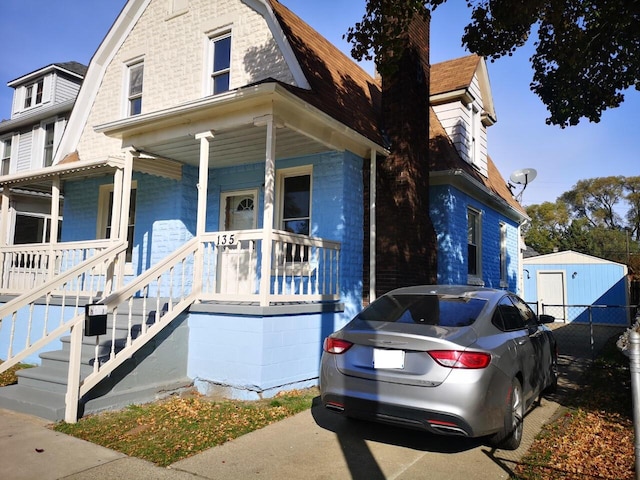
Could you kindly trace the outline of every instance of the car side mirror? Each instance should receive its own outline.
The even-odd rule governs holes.
[[[551,315],[543,314],[542,314],[538,316],[540,323],[544,324],[553,323],[555,322],[555,317]]]

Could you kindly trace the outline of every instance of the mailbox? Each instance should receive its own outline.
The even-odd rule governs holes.
[[[107,306],[99,304],[87,304],[85,307],[85,325],[84,332],[85,336],[97,336],[106,334],[107,326]]]

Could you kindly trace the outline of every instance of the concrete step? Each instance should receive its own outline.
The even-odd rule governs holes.
[[[123,408],[129,404],[153,401],[179,389],[190,387],[193,383],[187,376],[188,340],[188,313],[184,312],[160,333],[91,390],[80,402],[80,415],[110,409]],[[19,384],[0,388],[0,407],[35,415],[54,421],[63,420],[68,371],[69,345],[70,337],[62,339],[63,349],[40,354],[41,366],[17,371]],[[92,372],[96,341],[94,337],[84,337],[81,352],[81,379]],[[107,357],[111,347],[109,340],[101,336],[99,350]],[[127,328],[123,328],[123,335],[118,341],[117,349],[125,345]]]

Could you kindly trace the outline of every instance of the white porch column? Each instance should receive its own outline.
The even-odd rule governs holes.
[[[210,142],[214,139],[214,131],[201,132],[194,137],[200,141],[199,176],[198,187],[198,205],[197,216],[196,235],[200,236],[205,233],[206,229],[207,199],[208,182]]]
[[[196,226],[196,236],[199,240],[198,250],[194,262],[194,274],[193,289],[198,292],[202,291],[204,268],[204,245],[201,238],[206,231],[207,206],[208,190],[208,183],[210,152],[210,143],[214,137],[214,131],[201,132],[194,137],[200,141],[199,174],[199,178],[197,187],[198,191],[197,221]]]
[[[275,190],[275,159],[276,137],[273,115],[268,115],[254,121],[257,126],[266,123],[267,130],[266,137],[265,170],[264,193],[263,234],[261,253],[262,259],[261,267],[260,296],[260,306],[269,306],[271,272],[272,256],[272,245],[274,214]]]
[[[57,259],[55,255],[55,247],[57,243],[58,232],[60,197],[60,185],[61,181],[59,176],[54,176],[52,180],[51,201],[50,233],[49,242],[49,254],[48,277],[50,280],[55,276]]]
[[[125,156],[124,169],[122,173],[122,200],[119,219],[118,236],[119,241],[123,242],[127,242],[129,214],[131,200],[131,192],[133,168],[133,158],[138,156],[138,152],[132,148],[128,148],[125,152]],[[118,264],[117,280],[116,289],[121,288],[124,284],[124,280],[126,260],[126,251],[120,254]],[[114,205],[115,203],[115,186],[114,184]]]
[[[6,246],[8,243],[8,236],[10,220],[10,189],[8,185],[5,185],[2,189],[1,211],[0,226],[0,246]]]
[[[377,196],[376,184],[377,174],[376,151],[372,149],[370,155],[370,184],[369,189],[370,231],[369,235],[370,239],[369,244],[369,261],[370,265],[369,270],[369,303],[373,302],[376,298],[376,194]]]
[[[0,230],[0,247],[5,247],[8,243],[8,235],[10,219],[9,211],[10,203],[10,189],[8,185],[4,185],[2,189],[1,197]],[[7,287],[8,279],[8,275],[5,271],[5,266],[7,262],[5,262],[5,254],[0,256],[0,285],[3,289]]]

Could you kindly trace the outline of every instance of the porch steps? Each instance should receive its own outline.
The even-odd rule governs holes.
[[[149,402],[191,385],[191,381],[187,376],[188,328],[186,320],[187,313],[183,312],[128,360],[103,380],[80,401],[79,416],[106,410],[122,408],[130,404]],[[18,384],[0,388],[0,407],[34,415],[53,421],[64,420],[70,345],[70,336],[61,337],[62,350],[44,352],[39,355],[41,362],[40,366],[17,371]],[[81,351],[81,379],[92,373],[96,347],[96,337],[84,336]],[[126,343],[129,319],[119,317],[116,332],[116,351],[122,350]],[[108,334],[99,338],[98,350],[100,358],[108,358],[111,347],[110,340],[113,321],[110,317],[107,327]],[[136,337],[142,329],[142,308],[136,305],[132,320],[132,337]]]

